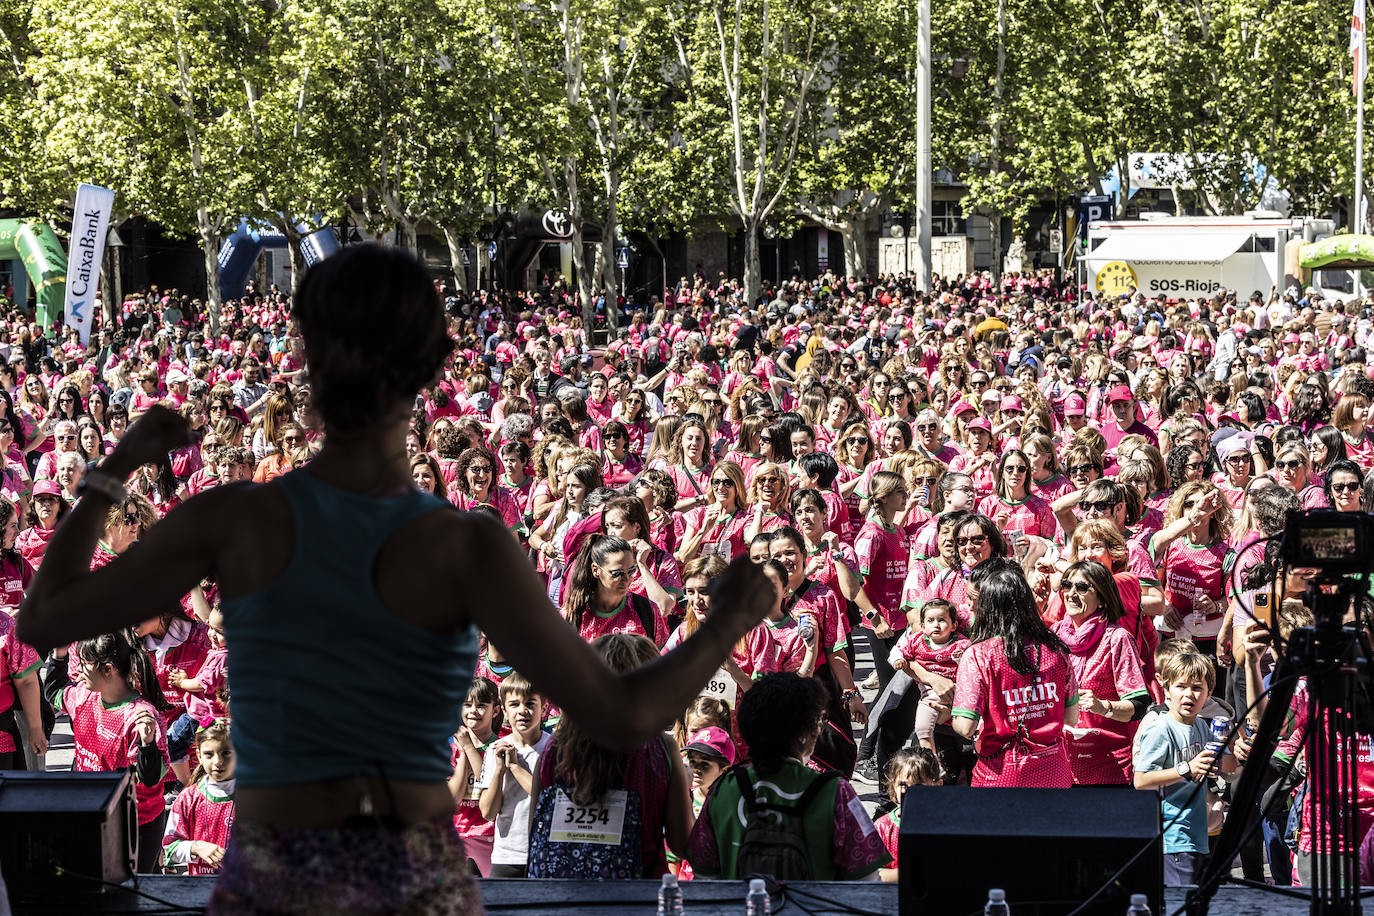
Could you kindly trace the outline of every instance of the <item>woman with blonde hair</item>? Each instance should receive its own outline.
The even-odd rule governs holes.
[[[759,535],[792,524],[790,513],[788,509],[791,492],[791,484],[786,468],[770,461],[756,466],[749,492],[749,500],[753,508],[743,536],[747,544]]]
[[[1163,583],[1165,610],[1160,620],[1160,631],[1171,636],[1189,637],[1205,653],[1215,654],[1216,640],[1225,613],[1226,571],[1229,567],[1232,513],[1221,491],[1209,481],[1189,481],[1178,488],[1171,499],[1163,528],[1151,536],[1148,547],[1152,556],[1157,559]]]
[[[752,517],[748,512],[749,498],[745,474],[739,465],[727,459],[716,465],[709,480],[712,499],[708,505],[689,511],[684,517],[686,532],[675,554],[679,563],[685,565],[698,557],[717,556],[728,561],[746,552],[748,541],[743,534]]]
[[[279,448],[278,442],[280,437],[278,426],[295,421],[294,405],[288,396],[272,392],[268,397],[266,408],[261,415],[261,425],[253,435],[251,449],[257,462],[261,461]]]

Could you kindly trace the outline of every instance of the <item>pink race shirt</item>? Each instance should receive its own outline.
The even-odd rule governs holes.
[[[1067,730],[1069,755],[1075,785],[1125,785],[1133,779],[1132,744],[1139,722],[1121,722],[1081,709],[1076,729]],[[1091,690],[1096,698],[1111,701],[1136,699],[1147,695],[1142,666],[1130,633],[1118,624],[1105,625],[1101,636],[1092,645],[1074,649],[1069,656],[1079,690]],[[1067,617],[1054,628],[1061,635],[1073,632],[1073,623]]]
[[[1063,733],[1065,710],[1077,702],[1078,688],[1068,657],[1037,645],[1030,650],[1032,672],[1027,676],[1013,670],[1005,657],[1001,636],[970,645],[959,662],[952,715],[982,722],[982,729],[975,746],[980,756],[973,773],[972,786],[1069,788],[1073,781]]]
[[[878,607],[889,625],[895,630],[905,629],[906,623],[901,607],[903,586],[906,580],[909,550],[906,530],[896,527],[888,528],[871,517],[864,525],[855,542],[855,552],[859,562],[864,592],[872,603]],[[864,620],[865,628],[872,629],[872,624]]]

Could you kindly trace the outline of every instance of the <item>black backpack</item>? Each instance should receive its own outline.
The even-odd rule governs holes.
[[[813,874],[802,818],[805,809],[824,787],[842,774],[833,770],[818,773],[794,804],[759,803],[743,763],[731,769],[745,805],[746,818],[743,836],[739,845],[737,875],[767,874],[779,881],[812,880]]]

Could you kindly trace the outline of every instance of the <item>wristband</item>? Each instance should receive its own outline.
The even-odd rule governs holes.
[[[83,495],[89,490],[104,496],[114,503],[123,503],[127,498],[127,491],[123,484],[112,475],[97,468],[86,473],[79,482],[77,488],[78,495]]]
[[[842,691],[841,698],[842,702],[847,702],[854,698],[861,698],[861,691],[856,687]]]

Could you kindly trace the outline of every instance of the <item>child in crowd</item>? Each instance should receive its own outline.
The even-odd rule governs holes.
[[[197,765],[191,777],[191,784],[182,789],[169,811],[162,843],[163,863],[167,866],[185,866],[188,875],[204,875],[218,872],[227,846],[234,815],[235,762],[230,736],[230,725],[227,720],[215,719],[201,726],[194,737]]]
[[[921,608],[908,611],[909,625],[891,651],[890,662],[895,670],[909,673],[913,662],[927,670],[952,680],[956,679],[959,660],[970,643],[967,637],[957,632],[957,617],[953,604],[938,597],[927,602]],[[915,733],[921,746],[934,754],[936,750],[933,737],[935,726],[950,719],[949,707],[941,704],[929,685],[917,682],[920,698],[915,720]]]
[[[912,785],[937,786],[941,784],[940,764],[935,753],[923,747],[902,750],[892,756],[887,767],[887,796],[896,803],[892,810],[878,819],[874,825],[891,857],[891,862],[879,870],[880,879],[884,882],[896,882],[898,878],[898,842],[904,793]]]
[[[152,872],[158,864],[165,823],[165,801],[161,789],[170,767],[167,746],[167,734],[160,707],[166,706],[154,666],[141,641],[127,630],[77,642],[76,647],[81,683],[70,682],[66,647],[58,647],[45,665],[43,674],[44,694],[55,710],[69,715],[74,737],[74,772],[122,772],[134,767],[139,837],[138,873]]]
[[[495,838],[491,855],[490,878],[523,878],[526,872],[531,791],[534,771],[539,757],[553,736],[540,728],[545,712],[545,700],[522,675],[512,673],[503,680],[499,692],[503,714],[511,730],[509,735],[497,741],[485,750],[481,773],[479,806],[482,817],[495,822]]]
[[[693,819],[699,814],[711,787],[736,761],[735,743],[726,730],[717,726],[708,726],[692,733],[683,749],[683,757],[690,775]],[[679,876],[680,880],[692,880],[693,874],[690,864],[669,853],[668,858],[670,870]]]
[[[475,677],[464,702],[462,713],[462,724],[454,735],[452,745],[453,775],[449,782],[457,807],[454,818],[455,827],[462,838],[472,869],[485,878],[489,876],[496,827],[480,810],[481,787],[478,781],[483,769],[485,751],[498,739],[494,727],[500,712],[499,690],[493,682],[483,677]]]
[[[1166,886],[1194,885],[1209,852],[1206,780],[1218,763],[1227,772],[1235,770],[1235,758],[1229,755],[1219,758],[1218,750],[1210,744],[1212,736],[1208,721],[1200,715],[1215,686],[1215,671],[1209,659],[1194,651],[1169,651],[1157,668],[1166,694],[1167,714],[1157,716],[1139,729],[1134,757],[1134,784],[1137,789],[1160,790],[1164,826],[1164,882]]]
[[[169,732],[184,720],[188,719],[196,723],[208,718],[222,717],[227,713],[217,696],[227,680],[227,647],[224,636],[224,620],[218,601],[210,612],[207,623],[210,648],[194,677],[189,677],[184,669],[174,667],[168,671],[167,680],[171,686],[185,693],[186,712],[172,727]]]

